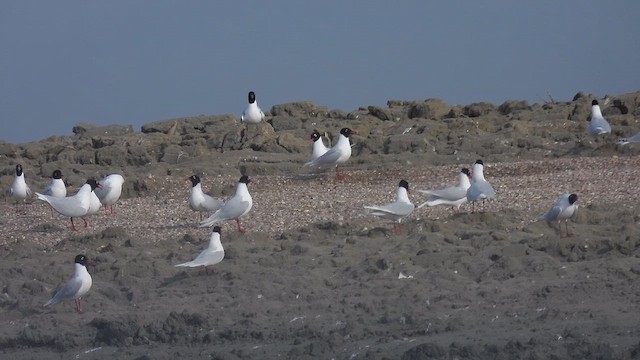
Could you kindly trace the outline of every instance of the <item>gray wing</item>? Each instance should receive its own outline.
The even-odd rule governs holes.
[[[556,220],[558,216],[562,211],[562,207],[557,205],[554,205],[545,213],[538,218],[540,220],[551,221]]]
[[[72,277],[48,302],[43,305],[47,306],[55,304],[63,300],[67,299],[74,298],[80,289],[82,284],[80,279],[76,277]]]
[[[595,117],[597,118],[592,118],[592,120],[590,121],[588,130],[591,135],[597,135],[605,133],[609,133],[611,132],[611,128],[609,124],[605,119],[600,117]]]
[[[214,265],[222,261],[224,257],[224,250],[218,250],[212,251],[208,249],[205,249],[192,261],[181,264],[175,265],[177,267],[188,267],[207,266]]]
[[[472,184],[467,191],[466,196],[469,201],[474,201],[483,198],[488,198],[490,199],[495,197],[495,191],[489,182],[484,181],[484,182],[480,181]]]
[[[224,206],[225,202],[221,200],[217,199],[214,198],[206,194],[204,194],[205,202],[201,205],[209,211],[216,211]]]
[[[443,189],[437,190],[418,190],[419,192],[431,195],[430,196],[430,200],[435,200],[440,198],[446,200],[454,201],[466,197],[466,193],[467,193],[466,189],[460,187],[454,186]]]
[[[374,215],[381,216],[387,215],[394,216],[399,216],[401,217],[409,215],[414,209],[416,207],[412,204],[404,202],[395,202],[386,205],[380,206],[365,206],[365,208],[369,210],[369,213]]]
[[[332,164],[336,163],[342,154],[337,148],[333,147],[321,156],[315,159],[304,164],[305,167],[316,166],[327,164]]]
[[[205,227],[210,226],[221,221],[232,220],[237,218],[246,212],[248,207],[251,206],[251,202],[238,200],[232,198],[221,208],[208,218],[202,221],[199,225],[199,227]]]

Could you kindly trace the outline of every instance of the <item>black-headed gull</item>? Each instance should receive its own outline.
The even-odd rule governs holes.
[[[200,252],[194,260],[180,264],[174,266],[179,267],[195,267],[204,266],[206,270],[206,268],[213,265],[217,264],[223,260],[225,254],[224,249],[221,243],[221,228],[218,226],[214,226],[213,231],[210,237],[209,243],[207,248]]]
[[[597,100],[593,100],[591,110],[591,118],[588,126],[587,131],[589,135],[599,135],[609,133],[611,132],[611,128],[609,123],[607,121],[603,116],[599,105]]]
[[[618,140],[618,144],[623,145],[627,145],[625,144],[640,142],[640,132],[638,132],[638,133],[631,137],[625,138],[621,138]]]
[[[57,212],[66,217],[70,217],[71,221],[71,226],[73,230],[76,230],[73,220],[74,217],[82,217],[86,215],[90,208],[91,204],[91,194],[93,190],[101,186],[93,179],[88,179],[75,195],[61,198],[36,193],[37,198],[46,202]]]
[[[304,167],[313,167],[331,165],[336,165],[336,178],[343,181],[344,177],[339,171],[338,164],[346,162],[351,157],[351,146],[349,137],[354,134],[358,134],[357,130],[352,130],[348,128],[342,128],[338,140],[334,146],[332,147],[325,153],[319,157],[304,164]]]
[[[482,199],[482,209],[484,212],[484,199],[494,199],[496,194],[495,191],[489,182],[485,180],[483,173],[484,164],[482,160],[477,160],[474,164],[472,168],[472,179],[471,184],[466,193],[467,200],[472,202],[472,212],[476,211],[475,210],[475,201]]]
[[[459,174],[459,180],[458,185],[436,190],[418,190],[418,191],[429,195],[429,199],[417,207],[420,208],[426,205],[431,207],[432,206],[442,205],[454,207],[457,212],[461,205],[467,202],[467,190],[470,186],[471,172],[466,168],[462,168]]]
[[[41,191],[41,194],[56,197],[66,197],[67,191],[64,181],[62,179],[62,174],[61,170],[54,170],[51,178],[46,188]]]
[[[578,205],[576,203],[579,197],[575,194],[566,193],[561,195],[558,200],[554,203],[548,211],[538,217],[537,220],[543,220],[549,222],[558,221],[558,223],[560,234],[562,237],[561,221],[564,220],[566,229],[566,236],[572,236],[568,228],[568,219],[572,217],[576,213]]]
[[[241,121],[247,123],[252,124],[256,124],[261,122],[264,118],[264,114],[258,105],[256,99],[256,94],[251,90],[248,94],[248,104],[243,112],[241,117]]]
[[[94,190],[94,191],[91,192],[90,197],[90,205],[87,211],[87,212],[82,218],[84,222],[84,227],[87,228],[88,224],[87,217],[98,213],[99,212],[102,205]],[[97,190],[100,187],[96,187]],[[98,183],[98,185],[102,185],[100,184]]]
[[[243,175],[238,181],[235,194],[233,197],[226,201],[224,205],[213,214],[206,219],[199,223],[199,227],[207,227],[223,221],[232,220],[236,220],[238,231],[243,233],[247,230],[241,227],[239,218],[246,214],[251,210],[252,204],[252,199],[247,186],[251,181],[250,177]]]
[[[85,295],[90,289],[92,285],[92,279],[86,268],[89,263],[89,259],[84,255],[79,255],[75,256],[74,265],[74,274],[65,284],[48,302],[43,305],[46,306],[50,306],[67,299],[74,299],[75,303],[76,311],[81,314],[83,313],[81,306],[81,297]]]
[[[201,216],[203,212],[210,213],[218,210],[224,205],[224,201],[214,198],[209,195],[204,193],[201,186],[201,181],[199,175],[192,175],[185,180],[191,181],[192,186],[188,200],[188,204],[190,208],[194,211],[199,212]]]
[[[95,194],[100,200],[105,209],[105,214],[107,214],[107,209],[109,209],[108,214],[114,214],[113,206],[119,199],[121,195],[122,191],[122,187],[125,180],[122,175],[116,174],[112,174],[107,176],[103,179],[99,181],[101,188],[95,189]]]
[[[366,206],[367,214],[377,216],[386,219],[394,221],[394,229],[396,233],[400,233],[401,220],[411,214],[415,207],[411,202],[408,196],[409,188],[409,183],[405,180],[401,180],[396,191],[395,201],[386,205]]]
[[[16,173],[11,189],[11,196],[19,200],[24,200],[32,196],[32,191],[26,183],[24,175],[22,166],[18,163],[16,166]]]
[[[318,131],[314,129],[311,134],[309,139],[312,143],[312,159],[314,160],[325,154],[330,148],[325,145],[321,137],[321,135]]]

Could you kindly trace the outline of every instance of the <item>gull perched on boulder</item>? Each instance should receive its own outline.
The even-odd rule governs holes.
[[[598,135],[610,133],[611,129],[610,125],[607,121],[603,116],[599,105],[597,100],[593,100],[591,110],[591,118],[588,126],[587,131],[589,135]]]

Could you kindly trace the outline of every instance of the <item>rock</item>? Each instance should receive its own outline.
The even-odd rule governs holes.
[[[486,115],[496,110],[494,104],[483,102],[478,103],[473,103],[464,107],[463,110],[463,114],[469,117],[477,117],[481,116]]]
[[[134,133],[132,125],[118,125],[94,126],[89,128],[85,127],[80,128],[77,124],[73,129],[74,133],[77,135],[85,137],[100,136],[121,136]]]
[[[328,109],[325,107],[317,107],[313,102],[307,101],[303,101],[301,102],[287,103],[283,104],[275,105],[271,108],[270,113],[273,116],[284,116],[295,117],[305,119],[312,117],[316,117],[323,116],[328,113]]]
[[[409,107],[408,114],[409,119],[417,118],[434,119],[439,119],[446,116],[452,110],[450,106],[438,99],[428,99],[422,102],[417,102],[413,104]]]
[[[497,108],[501,115],[507,115],[519,111],[528,110],[532,110],[531,106],[526,101],[507,100]]]

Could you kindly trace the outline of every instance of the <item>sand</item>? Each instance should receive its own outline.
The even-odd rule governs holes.
[[[541,145],[529,151],[517,145],[518,129],[506,149],[486,150],[490,139],[499,144],[506,136],[483,133],[483,142],[463,144],[463,153],[449,152],[447,137],[436,144],[442,153],[435,157],[426,150],[383,154],[362,150],[387,136],[374,128],[357,141],[353,158],[344,166],[345,181],[336,181],[331,170],[312,172],[301,168],[309,154],[243,150],[212,153],[219,161],[205,164],[196,158],[169,166],[163,162],[126,169],[129,184],[113,215],[92,215],[89,227],[71,232],[68,221],[39,202],[16,203],[8,198],[0,204],[0,288],[0,355],[13,359],[182,359],[632,359],[640,357],[640,211],[640,195],[635,186],[640,175],[640,157],[636,148],[615,146],[615,136],[592,140],[580,135],[557,135],[540,127]],[[416,209],[403,223],[401,234],[394,233],[392,223],[366,215],[363,206],[390,202],[400,178],[410,182],[410,199],[417,205],[426,199],[417,190],[454,185],[461,167],[470,167],[477,157],[486,160],[484,174],[497,191],[497,198],[487,203],[485,211],[472,213],[468,203],[457,213],[446,207]],[[227,257],[208,272],[173,266],[191,259],[207,245],[211,228],[197,228],[198,216],[188,208],[189,183],[183,178],[199,172],[204,189],[223,199],[232,196],[241,171],[250,172],[255,181],[249,185],[255,206],[241,222],[250,231],[238,233],[233,222],[222,223],[222,241]],[[72,300],[46,308],[42,306],[71,275],[75,255],[83,253],[97,262],[88,268],[94,284],[82,303],[85,314],[76,314]],[[561,237],[557,224],[534,221],[565,191],[579,195],[577,215],[568,222],[573,237]],[[7,165],[1,181],[11,183],[11,166]],[[568,129],[586,125],[582,122],[558,125]],[[407,126],[399,123],[393,129],[397,135]],[[491,120],[494,127],[505,119]]]

